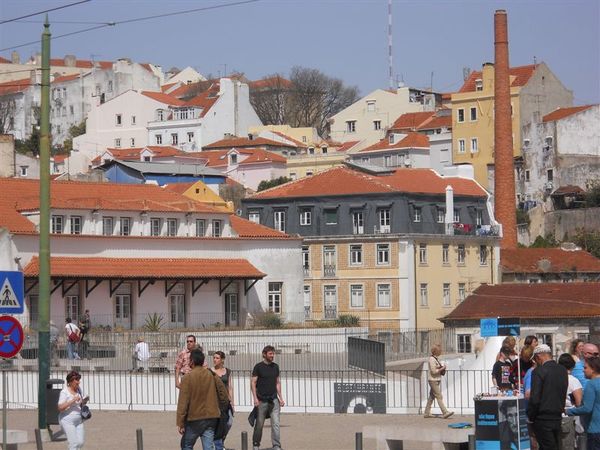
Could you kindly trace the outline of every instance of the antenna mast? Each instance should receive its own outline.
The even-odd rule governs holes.
[[[389,85],[390,89],[394,89],[393,67],[392,44],[392,0],[388,0],[388,50],[389,72]]]

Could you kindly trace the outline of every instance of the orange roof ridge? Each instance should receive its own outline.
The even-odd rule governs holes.
[[[542,122],[546,123],[547,122],[556,121],[577,113],[582,112],[595,106],[598,104],[590,104],[588,105],[577,106],[569,107],[559,107],[542,118]]]

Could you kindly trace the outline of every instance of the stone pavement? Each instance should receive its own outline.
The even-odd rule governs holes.
[[[285,414],[285,407],[281,419],[281,437],[284,450],[355,450],[355,433],[362,430],[364,425],[377,425],[418,426],[426,420],[428,425],[434,423],[438,426],[445,427],[452,422],[473,422],[473,416],[455,416],[451,420],[435,419],[424,419],[420,416],[402,415],[304,414]],[[94,411],[92,419],[86,423],[86,450],[136,449],[136,428],[143,428],[144,450],[162,450],[179,448],[179,435],[175,428],[175,412],[156,412]],[[31,443],[19,446],[19,450],[36,450],[34,431],[37,421],[37,410],[10,410],[8,414],[8,429],[27,429]],[[227,448],[241,450],[241,431],[248,431],[249,448],[252,448],[251,429],[247,421],[248,412],[240,412],[235,418],[233,427],[226,442]],[[44,443],[44,450],[63,450],[67,448],[66,441],[58,442]],[[263,441],[261,449],[270,449],[270,429],[267,422],[263,434]],[[423,444],[413,443],[405,443],[405,450],[424,450]],[[373,450],[377,447],[374,440],[364,439],[364,450]],[[201,450],[201,445],[199,440],[195,448]],[[51,426],[54,431],[59,430],[60,426]]]

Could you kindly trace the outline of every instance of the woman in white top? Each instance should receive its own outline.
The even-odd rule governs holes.
[[[434,345],[431,350],[431,355],[428,361],[428,382],[430,387],[430,391],[424,414],[424,418],[432,418],[431,410],[434,400],[437,400],[439,406],[442,412],[442,416],[444,419],[448,418],[454,414],[453,412],[447,410],[443,398],[440,387],[442,378],[446,371],[446,366],[440,363],[438,358],[441,354],[441,345]]]
[[[73,450],[82,449],[84,445],[84,437],[85,439],[83,420],[81,416],[81,406],[86,404],[88,399],[83,397],[80,385],[81,376],[77,371],[72,371],[67,374],[66,378],[67,386],[61,390],[58,402],[59,420],[60,424],[66,435],[68,443],[68,449]]]

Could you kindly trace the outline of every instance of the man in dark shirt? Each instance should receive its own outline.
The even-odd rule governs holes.
[[[558,450],[561,430],[561,417],[564,410],[568,383],[568,374],[566,369],[558,364],[552,359],[551,350],[548,345],[542,344],[535,348],[533,356],[537,366],[532,373],[532,382],[531,393],[527,409],[528,420],[532,423],[540,450]]]
[[[280,408],[285,405],[281,392],[280,374],[279,367],[274,361],[275,349],[273,346],[267,346],[262,350],[263,361],[255,365],[252,373],[251,388],[254,402],[254,406],[258,409],[256,421],[254,425],[253,440],[253,450],[259,450],[265,419],[270,416],[271,424],[271,428],[272,450],[281,450],[280,435]]]

